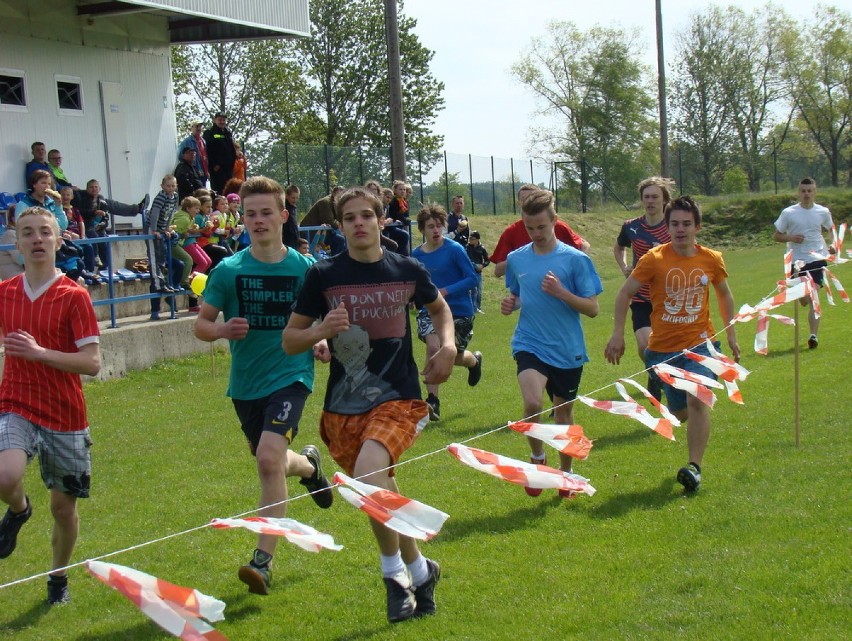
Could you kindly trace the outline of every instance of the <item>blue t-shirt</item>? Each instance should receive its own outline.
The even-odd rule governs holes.
[[[306,273],[313,261],[291,249],[279,263],[265,263],[255,259],[248,248],[222,260],[210,273],[203,296],[206,302],[223,311],[225,321],[235,317],[247,318],[250,330],[244,339],[230,341],[231,365],[228,396],[235,399],[250,400],[261,398],[296,382],[302,382],[309,390],[313,388],[314,374],[312,350],[296,355],[285,355],[282,345],[282,336]]]
[[[478,286],[477,274],[464,248],[459,244],[445,239],[442,245],[436,250],[428,253],[423,250],[423,246],[416,248],[412,253],[412,257],[420,261],[429,272],[433,283],[438,288],[447,290],[445,299],[454,317],[472,317],[475,312],[470,295],[470,290]]]
[[[592,297],[602,293],[602,284],[591,260],[587,255],[557,240],[557,247],[547,255],[535,255],[532,243],[512,252],[507,257],[506,285],[511,293],[521,298],[520,316],[511,343],[513,355],[523,351],[530,352],[544,362],[563,369],[571,369],[579,367],[589,360],[585,344],[579,313],[564,302],[542,291],[541,284],[548,272],[553,272],[568,291],[580,297]]]

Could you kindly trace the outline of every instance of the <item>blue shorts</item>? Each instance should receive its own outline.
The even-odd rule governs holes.
[[[675,388],[661,381],[652,368],[653,366],[664,362],[669,365],[716,380],[716,375],[698,362],[685,356],[682,351],[665,353],[645,349],[645,364],[649,369],[649,374],[662,384],[666,396],[668,409],[673,412],[685,409],[687,405],[686,392]],[[690,351],[706,356],[711,356],[705,344],[703,343]],[[721,345],[717,342],[713,342],[714,347],[719,350]]]

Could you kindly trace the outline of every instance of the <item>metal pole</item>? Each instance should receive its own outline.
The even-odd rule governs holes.
[[[682,149],[682,141],[678,143],[678,153],[679,175],[679,191],[680,195],[683,195],[683,190],[684,186],[683,179],[683,172]]]
[[[449,209],[449,188],[448,167],[447,154],[445,149],[443,153],[444,161],[444,167],[445,189],[445,205],[448,211]]]
[[[774,135],[772,140],[773,150],[773,160],[774,176],[774,180],[775,194],[778,195],[778,181],[777,158],[777,153],[776,140]]]
[[[471,204],[471,215],[475,215],[475,202],[473,190],[472,162],[472,156],[473,155],[469,154],[469,180],[470,190],[471,198],[470,196]]]
[[[531,184],[535,184],[534,176],[533,171],[533,161],[534,160],[530,159],[530,182]]]
[[[422,150],[419,148],[417,152],[418,156],[418,175],[420,196],[420,200],[421,204],[424,200],[423,185],[422,160]]]
[[[513,158],[510,158],[511,183],[512,185],[512,195],[513,213],[517,214],[516,207],[516,188],[514,174],[514,169]]]
[[[588,209],[588,176],[585,158],[581,158],[580,162],[581,176],[581,209],[583,213],[587,213]]]
[[[491,160],[492,192],[492,205],[493,215],[496,215],[497,211],[496,210],[496,192],[495,181],[494,162],[494,158],[495,157],[491,156]]]
[[[405,141],[402,96],[400,53],[397,6],[397,0],[384,0],[385,24],[387,47],[390,115],[391,127],[391,146],[393,179],[404,180],[406,176],[405,157]]]
[[[324,147],[325,173],[326,183],[326,193],[328,194],[331,192],[330,177],[329,156],[328,153],[328,146],[327,143]]]
[[[661,175],[668,178],[670,174],[667,126],[667,112],[665,78],[664,48],[663,41],[663,28],[661,0],[655,0],[656,16],[657,53],[658,75],[659,126],[660,136],[660,151]]]
[[[558,165],[555,161],[552,164],[552,170],[554,190],[554,195],[555,209],[558,214],[559,212],[558,187],[558,177],[557,173]]]
[[[364,178],[363,161],[363,152],[362,148],[358,146],[359,169],[360,183],[362,186],[365,182]]]
[[[286,181],[288,185],[292,184],[290,172],[289,155],[289,143],[285,143],[284,147],[285,155],[285,163]]]

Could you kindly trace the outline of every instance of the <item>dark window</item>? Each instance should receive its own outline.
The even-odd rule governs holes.
[[[81,86],[78,83],[63,81],[57,81],[58,104],[60,109],[75,110],[83,110]]]
[[[0,75],[0,104],[5,105],[22,106],[26,106],[26,101],[24,80],[24,76]]]

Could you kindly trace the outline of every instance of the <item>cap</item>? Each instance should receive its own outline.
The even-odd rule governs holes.
[[[204,123],[204,121],[199,119],[194,119],[190,122],[190,126],[193,127],[197,125],[203,125]]]
[[[227,116],[224,112],[220,111],[214,115],[214,119],[217,118],[221,117],[223,118],[227,118]]]
[[[228,202],[237,202],[237,203],[241,202],[240,196],[239,195],[235,193],[227,194],[227,198],[226,196]]]
[[[470,234],[470,238],[473,238],[480,239],[480,234],[479,232],[474,230]]]
[[[194,153],[197,153],[197,151],[194,147],[187,145],[188,146],[184,146],[181,150],[181,155],[182,155],[188,151],[190,151]]]

